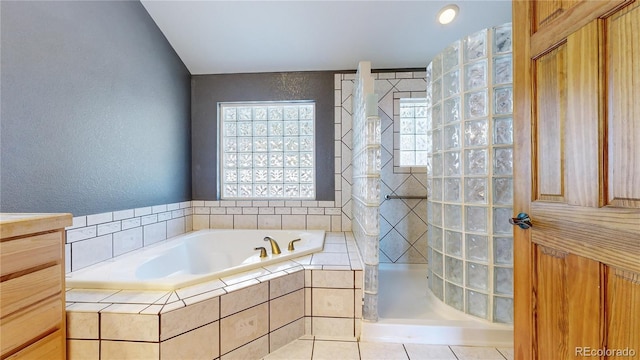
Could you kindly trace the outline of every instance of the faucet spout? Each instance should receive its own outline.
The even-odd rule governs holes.
[[[281,254],[281,251],[279,247],[277,242],[272,237],[268,236],[267,236],[262,240],[266,241],[270,241],[272,252],[273,255],[276,255]]]

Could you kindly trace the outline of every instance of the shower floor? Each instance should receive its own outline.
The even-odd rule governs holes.
[[[379,341],[409,343],[486,346],[513,346],[513,329],[511,325],[494,324],[463,313],[443,304],[427,290],[427,265],[415,264],[380,264],[379,269],[378,309],[379,321],[374,323],[363,321],[361,337],[363,341]]]

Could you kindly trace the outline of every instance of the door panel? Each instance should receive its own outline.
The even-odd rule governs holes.
[[[640,276],[636,273],[624,271],[618,269],[610,268],[608,273],[607,284],[607,299],[606,308],[608,309],[607,316],[607,347],[611,349],[635,349],[636,356],[630,358],[637,358],[640,351],[640,317],[636,315],[640,313]],[[613,358],[629,358],[631,357],[611,357]]]
[[[520,359],[569,359],[579,357],[578,350],[588,348],[596,350],[634,348],[631,358],[640,359],[640,64],[640,2],[608,1],[580,1],[567,7],[561,2],[513,1],[514,55],[514,174],[514,213],[525,212],[532,216],[533,227],[526,230],[514,227],[515,358]]]
[[[564,12],[572,7],[581,0],[553,0],[549,1],[543,1],[537,2],[535,7],[536,25],[536,29],[543,27],[547,23],[554,19],[560,15]]]
[[[600,66],[599,51],[593,51],[600,46],[598,27],[598,22],[594,21],[569,36],[567,40],[567,51],[569,68],[567,72],[567,116],[565,125],[566,133],[572,135],[565,138],[565,150],[570,156],[565,157],[567,182],[567,203],[573,205],[595,207],[603,205],[603,196],[602,175],[599,171],[604,160],[604,139],[601,139],[601,109],[599,99],[602,98],[599,72]]]
[[[640,67],[636,64],[640,59],[640,6],[635,5],[614,14],[608,22],[607,32],[608,36],[608,52],[609,56],[608,83],[610,91],[609,102],[609,166],[608,170],[609,178],[609,189],[608,204],[615,206],[640,208],[640,145],[640,126],[637,122],[640,118],[640,103],[637,89],[640,89]]]
[[[598,262],[543,246],[537,246],[536,258],[536,285],[535,289],[537,314],[536,323],[537,344],[546,344],[538,347],[538,358],[543,359],[563,359],[572,357],[576,347],[584,347],[599,348],[600,343],[601,321],[600,309],[601,301],[600,275],[601,270]]]
[[[564,202],[563,142],[562,143],[567,97],[566,85],[567,53],[567,46],[564,44],[535,60],[535,92],[537,106],[534,127],[536,131],[535,136],[537,184],[536,199],[549,201]]]

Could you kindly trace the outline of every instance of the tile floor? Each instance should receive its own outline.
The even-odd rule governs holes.
[[[266,356],[263,360],[381,360],[444,360],[448,359],[459,360],[479,359],[484,360],[513,360],[513,348],[505,348],[437,345],[409,344],[374,342],[357,342],[355,338],[333,339],[310,336],[304,336]]]

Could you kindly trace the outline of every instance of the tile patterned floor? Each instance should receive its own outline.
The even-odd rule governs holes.
[[[513,348],[505,348],[437,345],[408,344],[373,342],[357,342],[354,338],[342,339],[319,338],[312,336],[305,336],[268,355],[262,360],[372,360],[469,360],[473,359],[486,360],[513,360]]]

